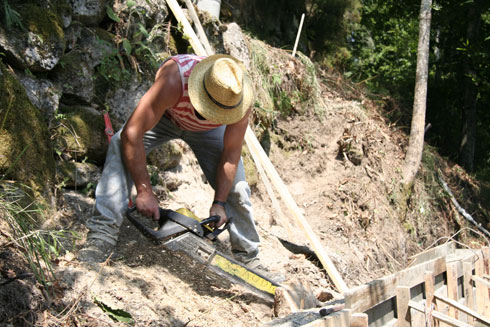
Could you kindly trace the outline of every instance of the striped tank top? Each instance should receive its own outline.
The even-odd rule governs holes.
[[[194,108],[191,103],[188,94],[188,80],[194,66],[206,57],[191,55],[177,55],[167,59],[165,62],[168,60],[172,60],[178,64],[182,85],[182,93],[179,100],[175,106],[166,110],[165,116],[181,129],[188,131],[207,131],[222,126],[204,119],[199,119],[196,115]]]

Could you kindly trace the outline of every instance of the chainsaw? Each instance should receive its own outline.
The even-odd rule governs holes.
[[[176,211],[160,208],[160,218],[158,222],[158,229],[154,229],[149,227],[136,217],[135,208],[131,208],[126,211],[126,218],[146,237],[157,244],[161,244],[170,251],[185,255],[205,266],[213,272],[233,283],[241,285],[263,298],[269,300],[273,300],[275,295],[276,289],[280,285],[267,277],[222,253],[217,250],[213,242],[217,240],[217,236],[222,232],[227,229],[232,220],[231,217],[222,229],[209,227],[214,223],[216,223],[220,220],[220,216],[214,216],[201,220],[190,211],[186,209],[180,209]]]

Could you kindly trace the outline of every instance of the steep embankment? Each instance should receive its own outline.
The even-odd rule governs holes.
[[[215,27],[215,47],[223,52],[233,52],[245,62],[253,75],[257,97],[251,124],[291,194],[349,287],[357,285],[406,267],[409,256],[433,244],[438,238],[450,236],[466,224],[458,219],[437,183],[434,172],[440,169],[446,178],[478,186],[456,168],[452,168],[428,148],[424,154],[424,162],[409,201],[401,202],[398,182],[407,139],[395,126],[385,122],[377,107],[358,90],[354,94],[341,91],[352,87],[333,74],[319,71],[304,54],[291,60],[289,53],[243,35],[236,24]],[[112,320],[109,314],[120,308],[139,326],[258,326],[274,319],[271,306],[245,289],[210,280],[200,265],[185,260],[147,241],[128,221],[124,221],[117,249],[117,259],[102,265],[94,265],[78,262],[76,256],[86,234],[85,222],[94,204],[92,179],[82,185],[78,181],[80,170],[73,179],[58,179],[56,207],[42,229],[75,231],[81,236],[63,239],[64,248],[52,263],[56,278],[51,288],[38,286],[22,257],[22,244],[10,240],[12,232],[5,219],[0,219],[0,270],[2,277],[0,290],[1,318],[9,323],[99,326],[126,325]],[[261,258],[272,271],[280,273],[288,280],[301,280],[315,292],[334,289],[325,273],[310,256],[291,252],[282,245],[280,239],[307,246],[306,238],[285,207],[279,212],[274,208],[264,185],[252,163],[248,151],[244,149],[247,176],[252,188],[252,200],[261,240]],[[177,142],[151,159],[149,163],[162,165],[150,169],[162,207],[175,208],[188,207],[201,217],[205,217],[213,194],[192,154],[183,144]],[[111,90],[105,98],[118,118],[128,114],[127,107],[144,89],[145,82],[135,81],[130,87]],[[65,137],[55,148],[58,161],[76,162],[76,166],[85,162],[76,138],[71,144]],[[72,110],[63,110],[58,126],[95,126],[80,115],[71,116]],[[89,50],[99,43],[82,35],[95,36],[84,29],[73,36],[78,50]],[[88,103],[101,94],[76,95],[64,84],[63,97],[65,104],[81,97]],[[107,56],[97,60],[79,83],[93,81],[90,72],[99,71],[111,63]],[[218,244],[221,250],[228,253],[228,240],[225,234]],[[101,119],[100,110],[78,108],[74,112],[92,113]],[[460,233],[459,240],[468,244],[470,233]],[[102,165],[87,152],[82,153],[100,166],[95,168],[96,174]],[[64,133],[58,128],[52,128],[54,140]],[[66,128],[65,135],[79,135],[71,128]],[[168,158],[170,152],[173,160],[161,163],[162,154]],[[58,74],[66,77],[66,72],[60,68]],[[95,51],[86,51],[93,57]]]

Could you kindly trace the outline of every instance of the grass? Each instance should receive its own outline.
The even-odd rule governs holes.
[[[9,226],[9,230],[3,232],[10,237],[10,242],[1,246],[13,244],[23,255],[33,275],[39,284],[43,285],[45,296],[49,296],[53,283],[56,278],[51,262],[59,256],[64,249],[62,242],[68,235],[77,236],[74,232],[62,231],[51,231],[38,229],[39,221],[42,217],[42,210],[36,207],[35,203],[26,203],[28,197],[21,187],[12,182],[6,181],[0,181],[0,219],[4,220]]]

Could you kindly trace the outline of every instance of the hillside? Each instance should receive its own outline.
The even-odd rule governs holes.
[[[250,53],[248,64],[256,82],[258,102],[251,125],[282,179],[348,286],[353,287],[407,267],[411,255],[454,237],[463,246],[480,246],[485,240],[457,212],[438,182],[437,172],[452,186],[459,201],[480,221],[488,221],[488,204],[484,200],[485,187],[472,179],[458,167],[440,157],[434,149],[426,146],[423,163],[412,191],[407,201],[399,188],[400,172],[408,139],[399,127],[385,120],[377,102],[369,99],[360,87],[343,80],[336,72],[321,70],[302,54],[293,59],[286,50],[274,48],[240,32],[235,37],[244,48],[234,45],[234,50]],[[148,241],[127,220],[123,224],[115,258],[102,265],[82,263],[77,260],[77,253],[84,242],[87,230],[84,224],[94,205],[93,186],[74,183],[72,187],[65,181],[55,187],[55,200],[40,229],[54,231],[74,231],[79,235],[60,238],[60,255],[51,261],[55,278],[50,289],[37,283],[23,255],[22,242],[12,240],[12,226],[7,218],[0,219],[0,304],[1,325],[92,326],[260,326],[274,319],[271,305],[244,288],[208,279],[200,265],[183,259]],[[261,238],[260,257],[272,271],[282,274],[288,280],[299,280],[308,285],[315,294],[325,290],[336,292],[322,266],[310,255],[290,252],[280,240],[308,246],[304,233],[283,206],[281,215],[274,206],[245,146],[243,153],[252,195],[255,217]],[[213,195],[193,155],[184,143],[174,142],[173,148],[179,158],[167,168],[152,167],[156,181],[155,186],[162,207],[173,209],[187,207],[200,217],[205,217]],[[119,309],[131,315],[133,322],[115,322],[107,313]],[[83,162],[64,148],[57,160]],[[228,235],[222,235],[218,245],[222,251],[229,252]],[[111,113],[116,126],[120,126],[122,113],[114,109]],[[91,160],[99,173],[104,161]],[[236,27],[220,26],[217,30],[230,31]],[[131,89],[136,95],[140,90]]]

